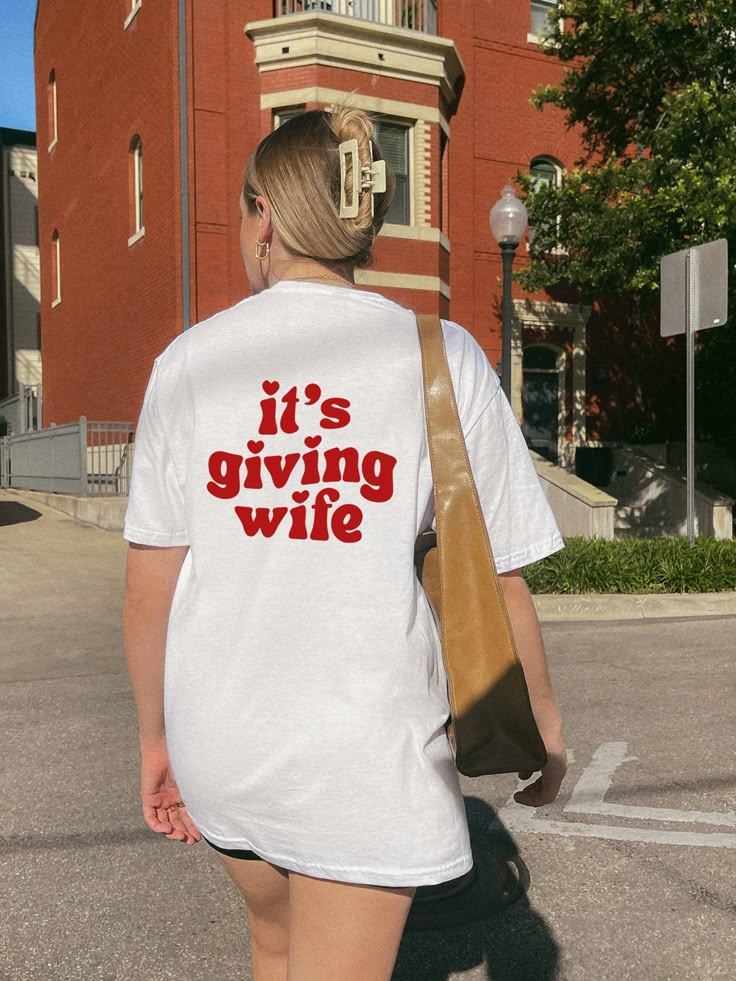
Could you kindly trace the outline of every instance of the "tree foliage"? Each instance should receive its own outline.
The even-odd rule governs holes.
[[[723,236],[729,241],[730,310],[736,299],[733,257],[736,246],[736,3],[724,0],[560,0],[561,21],[552,21],[544,50],[566,66],[561,82],[536,89],[531,102],[542,111],[548,105],[563,110],[568,128],[579,130],[584,154],[564,176],[560,186],[535,186],[530,174],[518,174],[533,231],[529,262],[517,275],[528,291],[573,285],[586,300],[635,292],[651,308],[657,300],[661,256]],[[703,334],[702,364],[723,367],[712,396],[730,373],[732,384],[736,375],[736,331],[732,325]]]
[[[579,286],[588,299],[603,293],[650,292],[657,290],[661,255],[723,236],[736,245],[736,5],[730,0],[645,0],[637,5],[624,0],[561,0],[562,22],[556,21],[544,50],[567,66],[561,83],[537,88],[532,100],[539,109],[551,104],[564,111],[568,128],[579,127],[584,153],[559,186],[533,188],[529,174],[519,174],[534,233],[531,262],[519,277],[529,290],[569,283]]]

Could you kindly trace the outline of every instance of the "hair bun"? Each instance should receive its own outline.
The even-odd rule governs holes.
[[[352,198],[354,177],[359,182],[358,213],[355,218],[340,218],[339,211],[342,190],[339,145],[351,139],[357,140],[359,168],[370,168],[373,159],[382,159],[380,148],[372,142],[373,124],[369,115],[360,108],[339,104],[330,111],[310,110],[294,117],[265,137],[248,161],[243,192],[247,202],[260,194],[270,202],[274,228],[285,245],[295,254],[323,260],[344,262],[361,267],[371,263],[374,239],[379,232],[394,193],[395,179],[387,167],[387,191],[373,194],[372,189],[362,189],[362,173],[354,175],[349,164],[344,187],[348,201]]]
[[[373,135],[373,124],[371,119],[364,110],[346,105],[338,105],[333,108],[330,114],[330,125],[339,143],[352,139],[357,139],[360,148],[365,144],[366,150]]]
[[[361,168],[370,167],[374,158],[371,144],[373,135],[373,122],[364,110],[346,105],[336,105],[330,113],[330,126],[338,144],[355,138],[358,145],[358,155]],[[370,232],[372,239],[376,233],[373,229],[374,220],[372,194],[370,190],[364,190],[361,186],[361,175],[358,175],[359,191],[359,208],[357,217],[340,220],[350,222],[356,232]],[[350,170],[345,178],[345,195],[349,201],[352,195],[355,177]]]

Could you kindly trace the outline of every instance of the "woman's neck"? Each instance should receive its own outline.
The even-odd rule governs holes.
[[[265,271],[266,288],[273,286],[278,282],[287,280],[296,281],[308,281],[327,284],[349,288],[355,288],[354,271],[352,266],[340,263],[320,262],[312,259],[286,258],[280,259],[276,257],[269,264],[269,268]]]

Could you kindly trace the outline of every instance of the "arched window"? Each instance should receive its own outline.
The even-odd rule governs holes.
[[[52,296],[51,307],[58,305],[61,301],[60,276],[60,239],[58,229],[54,229],[52,236],[50,260],[51,260],[51,292]]]
[[[533,159],[530,165],[530,171],[535,189],[543,185],[559,186],[561,182],[562,167],[550,157],[546,157],[540,156]]]
[[[131,141],[129,149],[129,181],[130,203],[130,233],[129,244],[131,244],[144,234],[143,163],[142,144],[140,136],[136,134]]]
[[[56,145],[58,137],[57,128],[57,96],[55,70],[53,68],[50,73],[47,88],[47,111],[49,140],[48,147],[49,151]]]
[[[562,165],[551,157],[539,156],[532,159],[530,166],[530,173],[533,191],[537,191],[544,187],[560,187],[562,179]],[[529,227],[529,244],[531,245],[539,232],[540,228]],[[553,227],[549,228],[549,232],[559,232],[560,220],[558,216]],[[554,252],[559,251],[556,245],[549,251]]]

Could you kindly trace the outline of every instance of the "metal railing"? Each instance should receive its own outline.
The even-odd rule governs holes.
[[[437,0],[274,0],[274,17],[285,16],[312,11],[325,12],[412,30],[433,35],[437,35]]]
[[[5,424],[2,429],[7,428],[7,435],[15,435],[37,430],[40,426],[42,415],[42,384],[28,385],[19,382],[19,393],[0,402],[0,419],[5,419]]]
[[[84,496],[128,495],[132,465],[133,424],[126,422],[89,421],[83,415],[78,422],[2,438],[0,450],[0,486]]]
[[[96,496],[109,494],[118,495],[128,495],[132,464],[133,425],[127,422],[88,421],[86,425],[87,445],[87,493]]]

